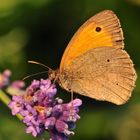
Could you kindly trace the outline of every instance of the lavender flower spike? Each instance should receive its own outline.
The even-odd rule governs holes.
[[[2,88],[8,85],[9,83],[9,79],[11,75],[11,71],[7,69],[8,70],[4,70],[3,73],[0,73],[0,88]]]
[[[43,80],[45,79],[40,79],[42,80],[34,80],[31,84],[26,90],[25,93],[19,96],[13,96],[12,100],[9,104],[10,109],[11,108],[13,116],[14,115],[19,114],[23,116],[23,123],[27,126],[26,131],[26,133],[30,133],[35,137],[41,135],[43,132],[48,131],[50,135],[50,140],[68,140],[68,139],[70,135],[74,135],[74,132],[71,130],[75,128],[75,123],[80,117],[78,114],[79,110],[79,106],[81,106],[83,102],[79,99],[75,99],[72,101],[68,103],[63,103],[63,100],[58,97],[56,99],[55,97],[57,90],[54,84],[53,85],[49,79]]]

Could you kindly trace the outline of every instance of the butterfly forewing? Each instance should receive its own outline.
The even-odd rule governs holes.
[[[71,40],[66,49],[63,55],[60,66],[60,72],[64,70],[66,68],[64,67],[69,67],[69,66],[74,59],[78,56],[84,53],[93,48],[95,48],[105,46],[109,47],[111,46],[119,48],[123,48],[124,47],[123,40],[123,35],[119,20],[115,14],[110,10],[106,10],[104,11],[99,13],[92,17],[88,20],[80,27]]]

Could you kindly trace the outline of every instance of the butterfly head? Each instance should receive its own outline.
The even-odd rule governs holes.
[[[48,74],[49,79],[53,81],[57,81],[59,77],[59,70],[58,69],[56,70],[49,69]]]

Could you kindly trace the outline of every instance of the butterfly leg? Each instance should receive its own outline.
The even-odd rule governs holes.
[[[56,78],[53,80],[53,84],[55,84],[57,79]]]
[[[54,78],[53,83],[54,84],[55,84],[58,78],[58,75]]]
[[[73,90],[71,90],[71,102],[73,102]]]
[[[71,90],[71,108],[70,109],[71,119],[73,119],[73,90]]]

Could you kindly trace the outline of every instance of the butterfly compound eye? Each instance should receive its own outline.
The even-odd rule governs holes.
[[[102,31],[101,30],[101,27],[96,27],[95,31],[98,32]]]

